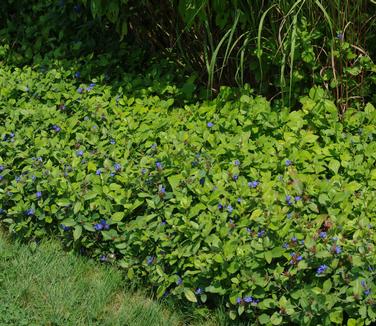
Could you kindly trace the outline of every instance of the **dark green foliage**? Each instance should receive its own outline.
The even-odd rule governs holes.
[[[0,195],[2,223],[21,236],[38,239],[50,234],[59,235],[67,247],[73,247],[85,254],[121,266],[130,280],[137,280],[153,286],[159,296],[168,295],[190,301],[200,311],[206,311],[203,304],[213,307],[224,304],[231,318],[241,317],[252,322],[268,323],[339,324],[350,318],[368,323],[375,321],[375,195],[373,191],[376,177],[374,146],[376,110],[370,103],[361,111],[347,110],[343,124],[338,121],[337,109],[320,88],[312,89],[309,95],[301,99],[302,110],[294,111],[272,107],[264,98],[253,96],[249,90],[223,88],[216,100],[195,105],[177,106],[173,100],[181,91],[174,86],[161,84],[157,79],[146,89],[139,88],[145,81],[135,79],[133,75],[124,75],[123,86],[117,89],[105,85],[98,79],[95,85],[78,81],[73,70],[50,67],[46,72],[37,72],[30,68],[19,69],[1,68],[0,73],[0,162],[1,168]]]
[[[317,0],[275,1],[162,0],[157,2],[150,1],[106,0],[63,0],[52,3],[48,1],[3,1],[0,5],[1,30],[0,38],[4,46],[0,51],[9,53],[7,59],[19,63],[38,61],[47,53],[49,58],[76,57],[93,53],[106,53],[117,59],[117,65],[129,68],[129,57],[138,59],[143,64],[154,55],[173,57],[176,64],[192,77],[190,82],[207,86],[208,95],[217,94],[221,85],[238,86],[249,84],[267,97],[280,101],[282,105],[295,105],[301,96],[307,93],[313,85],[322,86],[331,94],[342,114],[350,107],[358,107],[374,98],[376,68],[373,62],[376,52],[375,28],[376,4],[372,1],[321,1]]]

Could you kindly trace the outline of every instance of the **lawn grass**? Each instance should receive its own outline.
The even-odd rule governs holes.
[[[156,301],[146,294],[125,288],[121,271],[111,267],[97,264],[84,257],[79,257],[75,254],[63,251],[58,241],[51,240],[42,242],[34,251],[31,246],[11,241],[0,231],[0,325],[103,325],[128,325],[132,326],[177,325],[188,325],[189,324],[180,312],[172,312],[172,307],[168,310],[164,304]],[[195,325],[212,325],[227,324],[218,320],[213,322],[205,321],[195,321]]]

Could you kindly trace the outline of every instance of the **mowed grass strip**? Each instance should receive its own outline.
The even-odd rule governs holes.
[[[166,325],[185,325],[182,316],[167,310],[162,303],[157,302],[143,293],[130,291],[125,289],[120,271],[110,267],[97,264],[84,257],[78,257],[72,253],[64,252],[57,241],[44,241],[33,251],[30,246],[9,242],[4,233],[0,233],[0,325],[135,325],[139,326]]]

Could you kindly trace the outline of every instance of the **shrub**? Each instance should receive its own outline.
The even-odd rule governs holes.
[[[375,293],[375,233],[374,229],[376,172],[375,163],[375,135],[376,109],[369,103],[362,112],[348,109],[343,123],[339,121],[335,104],[326,99],[321,89],[312,89],[308,96],[301,99],[302,110],[294,111],[272,107],[264,98],[255,96],[248,90],[223,89],[216,100],[178,107],[172,98],[181,91],[172,85],[163,86],[157,80],[147,88],[132,91],[136,76],[125,76],[122,87],[115,89],[94,80],[85,82],[75,76],[75,72],[54,67],[41,73],[27,67],[22,69],[1,68],[0,73],[0,185],[1,221],[12,231],[26,238],[41,238],[50,233],[59,234],[66,245],[104,262],[112,262],[125,269],[128,278],[154,287],[159,296],[172,295],[189,301],[199,309],[224,303],[232,319],[243,318],[262,324],[300,323],[305,324],[369,324],[376,321]]]

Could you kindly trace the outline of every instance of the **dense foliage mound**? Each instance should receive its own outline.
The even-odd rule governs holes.
[[[129,279],[141,281],[154,287],[159,296],[173,295],[190,301],[199,309],[224,303],[232,318],[242,318],[263,324],[299,323],[328,325],[332,323],[354,325],[376,322],[375,292],[375,223],[376,149],[376,109],[369,103],[363,111],[346,110],[344,123],[339,121],[336,106],[325,98],[321,88],[312,89],[309,96],[301,99],[301,111],[275,110],[264,98],[253,96],[251,91],[223,88],[217,99],[194,105],[175,105],[172,97],[180,92],[173,86],[165,86],[156,81],[147,88],[134,91],[138,82],[136,76],[125,76],[121,87],[114,89],[100,81],[81,81],[79,73],[55,68],[38,72],[29,68],[0,68],[0,202],[2,223],[26,238],[40,238],[49,233],[60,235],[68,247],[74,247],[103,262],[118,264],[126,270]]]

